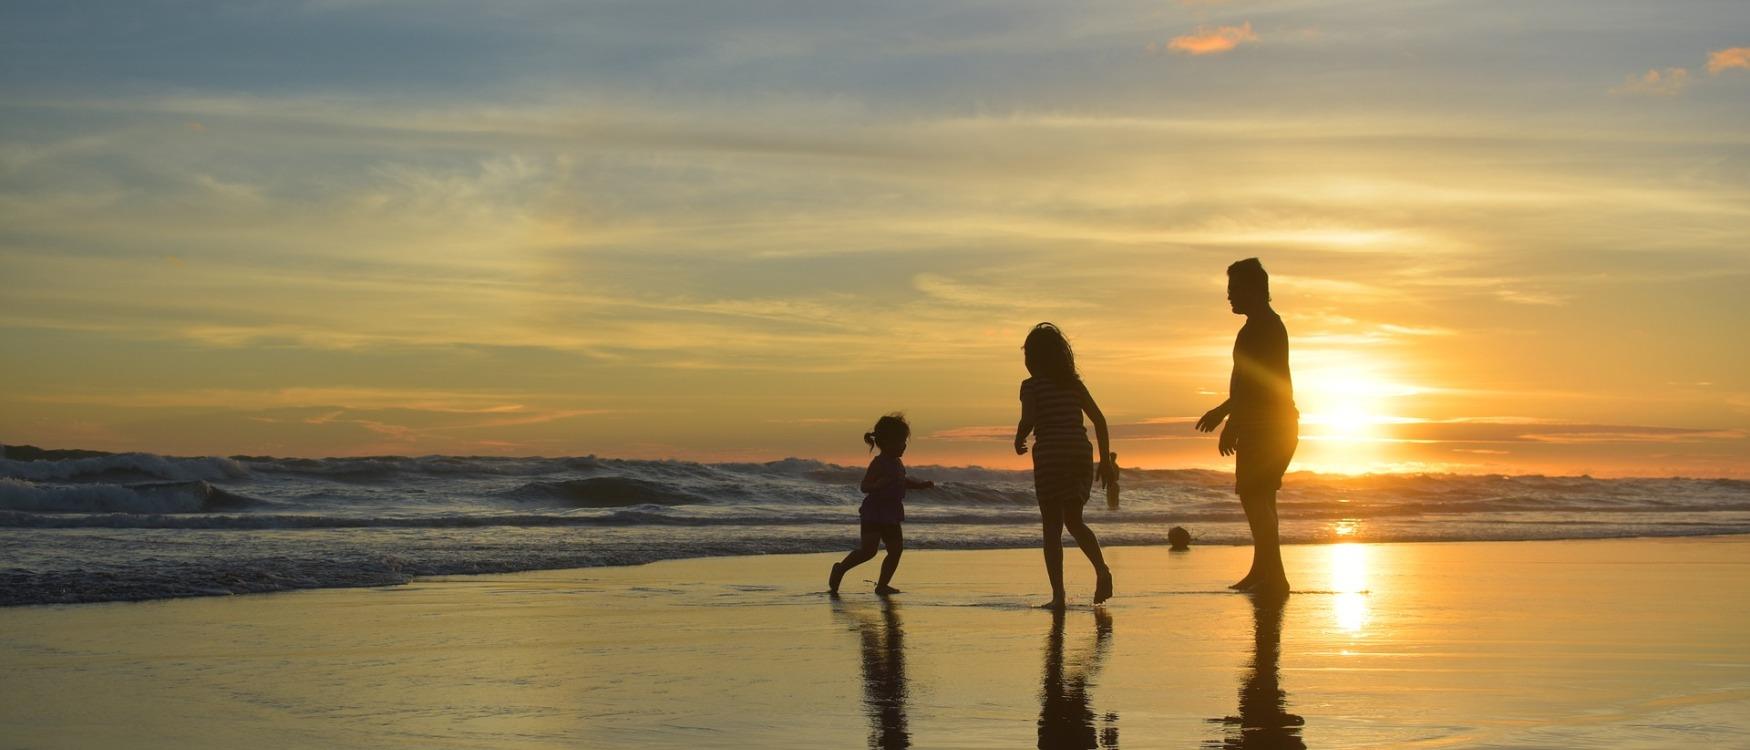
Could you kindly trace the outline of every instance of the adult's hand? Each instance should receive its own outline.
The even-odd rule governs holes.
[[[1195,426],[1196,430],[1207,433],[1214,431],[1223,421],[1227,415],[1226,410],[1218,406],[1208,412],[1199,419]]]
[[[1230,426],[1223,429],[1219,438],[1218,445],[1220,455],[1225,456],[1233,455],[1237,451],[1238,436]]]

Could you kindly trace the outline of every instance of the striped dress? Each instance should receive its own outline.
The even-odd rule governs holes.
[[[1030,407],[1034,420],[1035,443],[1032,450],[1037,498],[1041,505],[1069,503],[1085,504],[1090,496],[1093,477],[1092,446],[1089,442],[1084,424],[1081,400],[1085,388],[1079,380],[1063,382],[1047,377],[1032,377],[1022,382],[1020,394],[1023,404]]]

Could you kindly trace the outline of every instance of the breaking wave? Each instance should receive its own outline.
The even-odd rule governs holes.
[[[0,604],[115,600],[400,582],[409,576],[633,563],[688,556],[823,551],[843,547],[855,536],[863,468],[803,459],[734,463],[629,460],[599,457],[519,458],[442,456],[341,458],[185,457],[67,451],[49,460],[0,460]],[[1283,539],[1296,542],[1375,541],[1508,540],[1750,533],[1750,481],[1721,479],[1436,475],[1339,476],[1298,473],[1289,476],[1279,497]],[[908,547],[975,548],[1036,545],[1038,517],[1030,472],[979,467],[914,466],[911,473],[938,486],[906,497]],[[1242,543],[1248,532],[1228,473],[1202,470],[1125,470],[1122,509],[1109,513],[1097,497],[1088,512],[1103,541],[1115,544],[1159,544],[1174,525],[1187,526],[1202,543]]]

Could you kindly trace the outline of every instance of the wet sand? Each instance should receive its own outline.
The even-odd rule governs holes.
[[[1104,747],[1750,747],[1750,536],[1660,540],[1295,546],[1285,552],[1297,593],[1278,608],[1221,589],[1245,569],[1245,548],[1112,548],[1120,595],[1102,611],[1085,606],[1093,577],[1073,549],[1066,553],[1074,609],[1060,616],[1028,607],[1047,598],[1038,551],[909,552],[895,582],[905,593],[885,602],[866,592],[879,560],[852,572],[839,600],[823,595],[829,555],[716,558],[639,566],[425,580],[407,586],[120,604],[0,609],[0,747]]]

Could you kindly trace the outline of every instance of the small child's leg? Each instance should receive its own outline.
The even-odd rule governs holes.
[[[882,594],[900,593],[899,590],[889,585],[899,563],[903,550],[903,535],[899,524],[884,525],[880,536],[886,547],[886,554],[884,558],[876,592]]]
[[[829,578],[829,592],[836,594],[843,576],[849,570],[873,558],[876,553],[881,536],[878,530],[871,526],[866,525],[862,527],[859,546],[851,552],[840,562],[833,564]]]

